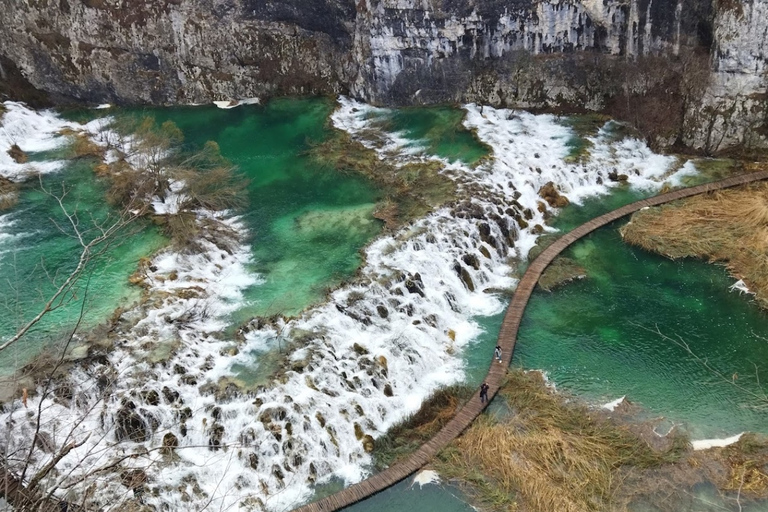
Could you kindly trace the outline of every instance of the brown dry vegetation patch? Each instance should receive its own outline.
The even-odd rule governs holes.
[[[374,454],[377,467],[384,468],[403,458],[416,450],[423,444],[430,440],[454,415],[458,409],[473,393],[475,389],[465,386],[456,385],[440,389],[430,396],[416,413],[390,428],[384,436],[375,440]]]
[[[498,397],[513,413],[500,420],[490,415],[482,415],[466,433],[440,454],[439,470],[443,474],[470,483],[474,495],[486,506],[496,510],[525,510],[571,512],[621,510],[623,506],[619,492],[622,482],[618,477],[622,469],[629,466],[642,470],[676,462],[688,449],[687,438],[677,435],[670,436],[662,449],[654,449],[628,427],[611,420],[603,412],[592,410],[548,389],[539,374],[512,370]]]
[[[673,259],[688,257],[695,257],[723,263],[734,277],[742,279],[755,294],[763,307],[768,306],[768,184],[760,183],[698,196],[659,207],[642,210],[634,214],[628,224],[621,228],[621,234],[626,242]]]
[[[17,204],[18,198],[17,186],[11,181],[4,177],[0,177],[0,211],[12,208]]]
[[[560,256],[553,261],[546,269],[539,278],[538,284],[544,291],[551,291],[559,286],[566,284],[576,279],[581,279],[586,277],[586,269],[570,258]]]
[[[17,144],[13,144],[7,151],[10,157],[17,163],[22,164],[28,162],[28,156]]]
[[[414,219],[422,217],[437,208],[456,199],[456,184],[449,178],[440,173],[444,165],[435,161],[407,164],[399,167],[379,158],[373,150],[368,149],[345,133],[336,131],[333,136],[323,143],[315,145],[309,152],[310,156],[323,164],[340,171],[360,174],[374,182],[384,190],[388,196],[377,209],[375,216],[385,221],[387,228],[394,229]]]

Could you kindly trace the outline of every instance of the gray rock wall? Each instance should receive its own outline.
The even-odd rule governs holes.
[[[731,143],[759,143],[765,118],[768,0],[673,0],[95,0],[0,0],[0,56],[14,63],[33,85],[46,91],[84,101],[163,104],[194,103],[275,95],[348,93],[372,103],[396,105],[472,101],[509,106],[572,110],[581,109],[604,110],[654,128],[653,137],[668,143],[679,142],[713,151]],[[704,55],[706,73],[693,69],[691,55]],[[674,127],[655,111],[666,110],[675,120]],[[662,102],[649,100],[648,95],[667,96]],[[632,112],[619,104],[639,106]]]

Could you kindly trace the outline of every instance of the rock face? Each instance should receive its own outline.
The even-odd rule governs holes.
[[[2,1],[0,16],[0,83],[10,62],[37,88],[83,101],[162,104],[195,103],[283,94],[349,94],[377,104],[410,104],[476,101],[501,106],[603,110],[627,118],[645,119],[652,137],[670,143],[679,142],[713,151],[731,143],[761,143],[766,121],[766,60],[768,56],[768,0],[629,0],[83,0]]]

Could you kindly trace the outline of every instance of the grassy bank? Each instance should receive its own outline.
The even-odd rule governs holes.
[[[628,403],[614,411],[590,408],[572,397],[554,392],[537,372],[525,373],[520,370],[511,370],[490,411],[481,415],[466,432],[440,453],[432,464],[444,478],[457,481],[476,505],[487,511],[534,511],[541,512],[628,511],[635,502],[650,504],[659,511],[695,510],[695,486],[703,484],[715,487],[727,501],[745,505],[753,501],[768,498],[768,438],[746,433],[740,441],[727,447],[700,451],[692,451],[685,434],[675,429],[665,437],[655,434],[652,422],[640,423],[632,419],[637,409]],[[439,390],[427,400],[417,413],[391,429],[386,436],[376,440],[373,454],[380,471],[416,450],[436,434],[475,390],[461,385]]]
[[[502,402],[512,412],[501,419],[485,414],[448,448],[441,453],[438,465],[441,474],[459,479],[470,484],[471,492],[481,504],[494,510],[578,511],[614,510],[621,484],[620,472],[627,466],[642,470],[677,462],[688,448],[688,440],[682,435],[671,435],[662,446],[653,447],[627,426],[611,420],[603,413],[588,408],[550,390],[539,374],[510,371],[508,379],[495,400]]]
[[[768,307],[768,184],[760,183],[698,196],[659,207],[641,210],[633,215],[629,223],[620,230],[625,242],[673,259],[688,257],[702,258],[725,265],[735,278],[742,279],[755,294],[762,307]]]

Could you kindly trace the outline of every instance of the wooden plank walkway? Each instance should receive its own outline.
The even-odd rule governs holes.
[[[542,273],[555,257],[574,242],[595,230],[620,218],[641,209],[704,193],[768,179],[768,170],[734,176],[719,181],[677,190],[632,203],[597,217],[581,225],[557,240],[543,251],[529,266],[519,283],[504,318],[497,342],[502,348],[502,364],[496,363],[489,353],[492,362],[485,381],[489,386],[489,398],[495,395],[503,381],[512,358],[519,326],[529,299]],[[344,489],[332,495],[298,508],[294,512],[329,512],[341,509],[375,494],[402,480],[424,466],[440,451],[465,430],[483,410],[487,404],[481,404],[478,391],[433,438],[406,459],[367,479]]]

